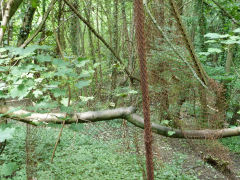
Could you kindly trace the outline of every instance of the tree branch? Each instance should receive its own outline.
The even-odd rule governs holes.
[[[144,129],[144,119],[136,114],[135,115],[136,109],[133,107],[120,108],[101,111],[92,111],[80,113],[76,113],[71,116],[71,118],[65,121],[66,124],[77,123],[87,123],[94,122],[111,120],[116,119],[125,119],[137,127]],[[173,138],[177,138],[200,139],[217,139],[240,135],[240,127],[212,130],[208,129],[200,130],[185,130],[175,129],[157,124],[155,123],[151,123],[151,127],[153,132],[160,135]],[[24,110],[12,111],[12,107],[2,106],[4,107],[0,107],[0,112],[3,116],[26,123],[37,125],[41,122],[50,123],[58,123],[58,124],[62,123],[66,113],[46,113],[42,114],[38,113],[32,113]],[[174,132],[174,135],[169,135],[169,132]]]

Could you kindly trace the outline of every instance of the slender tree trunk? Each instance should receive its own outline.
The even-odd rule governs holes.
[[[206,19],[204,15],[204,7],[203,0],[197,0],[196,7],[196,8],[198,12],[198,19],[199,29],[199,33],[200,45],[201,51],[207,51],[207,46],[204,42],[204,36],[206,32]]]
[[[8,32],[7,45],[9,46],[10,45],[10,41],[14,40],[13,39],[13,21],[11,21],[8,26]]]
[[[225,70],[226,74],[229,74],[231,71],[231,66],[233,61],[233,57],[234,53],[233,55],[234,52],[235,44],[229,44],[228,47],[228,51],[226,61]],[[236,28],[235,27],[234,23],[232,29]]]
[[[93,63],[94,65],[96,60],[95,55],[95,49],[94,47],[92,34],[89,28],[88,30],[89,43],[90,51],[90,55],[93,61]],[[84,7],[85,14],[87,18],[88,23],[91,24],[92,24],[91,21],[91,14],[92,2],[91,0],[87,0],[89,1],[85,3],[85,9]]]
[[[86,27],[82,26],[83,23],[80,22],[79,30],[80,34],[81,46],[81,56],[83,56],[84,58],[85,54],[85,35]]]
[[[71,34],[71,45],[72,51],[74,55],[79,56],[80,54],[80,36],[79,29],[80,23],[78,17],[73,17],[71,20],[70,28]],[[78,8],[78,2],[79,1],[75,0],[73,5],[77,10]]]
[[[119,54],[118,49],[118,43],[119,39],[118,34],[118,22],[119,24],[118,19],[118,0],[114,0],[114,10],[113,14],[114,18],[113,31],[113,49],[115,50],[116,54]],[[113,92],[116,88],[117,84],[117,69],[116,65],[113,65],[112,68],[112,76],[111,89]],[[112,56],[112,58],[116,58],[114,57]],[[114,63],[114,60],[113,61]]]
[[[4,11],[4,16],[3,14],[0,30],[0,44],[2,44],[3,39],[5,31],[7,27],[7,25],[10,19],[10,13],[12,6],[12,5],[14,1],[15,0],[9,0],[7,3],[6,7]]]
[[[24,0],[13,0],[13,4],[12,2],[11,8],[9,14],[9,19],[11,19],[11,18],[15,13],[16,12],[23,1]],[[2,22],[3,15],[4,17],[4,13],[2,14],[3,13],[0,13],[0,19]],[[3,9],[5,9],[6,8],[6,4],[3,4]],[[2,7],[0,7],[0,12],[1,12],[2,12]]]
[[[42,32],[41,35],[40,41],[39,43],[40,45],[42,41],[44,41],[46,33],[46,29],[45,24],[44,22],[41,32]],[[42,0],[42,11],[43,17],[46,11],[46,0]]]
[[[32,4],[30,1],[22,23],[22,27],[20,29],[20,33],[19,31],[17,46],[21,46],[28,37],[29,34],[32,28],[32,22],[36,8],[32,6]]]

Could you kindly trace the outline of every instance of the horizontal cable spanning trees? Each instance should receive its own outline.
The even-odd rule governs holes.
[[[92,111],[72,114],[65,122],[66,124],[77,123],[90,123],[102,121],[107,121],[117,119],[124,119],[139,128],[144,128],[144,119],[140,116],[136,114],[136,108],[132,107],[123,107],[121,108],[113,109],[109,110],[97,111]],[[208,129],[198,130],[184,130],[176,129],[160,125],[155,123],[151,123],[151,127],[153,132],[160,135],[173,138],[177,138],[200,139],[212,139],[213,136],[216,139],[220,138],[224,138],[234,136],[240,136],[240,127],[233,128],[229,128],[213,130]],[[0,108],[0,112],[4,117],[9,118],[26,123],[38,126],[42,123],[54,123],[58,124],[62,123],[66,116],[66,113],[42,113],[44,114],[37,113],[33,113],[28,111],[22,110],[14,111],[12,112],[13,107],[3,106]],[[174,132],[170,136],[169,132]]]

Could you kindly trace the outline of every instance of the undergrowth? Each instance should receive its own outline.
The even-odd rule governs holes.
[[[233,137],[225,138],[221,139],[221,142],[231,150],[229,151],[231,151],[235,153],[240,154],[240,136],[237,136]]]
[[[33,128],[32,130],[37,138],[37,143],[35,150],[37,166],[37,179],[42,180],[54,180],[69,179],[75,180],[82,179],[86,180],[129,179],[142,179],[142,172],[140,164],[134,148],[133,138],[129,136],[130,141],[130,149],[125,148],[122,143],[120,123],[116,121],[109,123],[97,123],[88,125],[68,126],[65,127],[61,138],[61,141],[57,149],[53,163],[50,162],[54,144],[58,135],[60,126],[51,126],[43,128]],[[21,124],[14,124],[15,130],[14,138],[8,141],[6,148],[0,158],[0,166],[5,168],[0,168],[0,179],[3,180],[9,178],[16,180],[26,179],[26,164],[25,145],[26,127]],[[175,159],[166,164],[155,162],[155,177],[162,180],[169,179],[183,180],[198,179],[190,174],[185,174],[181,168],[184,159]],[[141,160],[144,165],[145,157],[141,155]]]

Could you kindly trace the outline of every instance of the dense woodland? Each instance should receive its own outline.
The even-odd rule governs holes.
[[[236,0],[87,0],[1,0],[0,5],[0,166],[0,179],[88,179],[93,180],[100,179],[170,179],[240,179],[240,88],[240,2]]]

